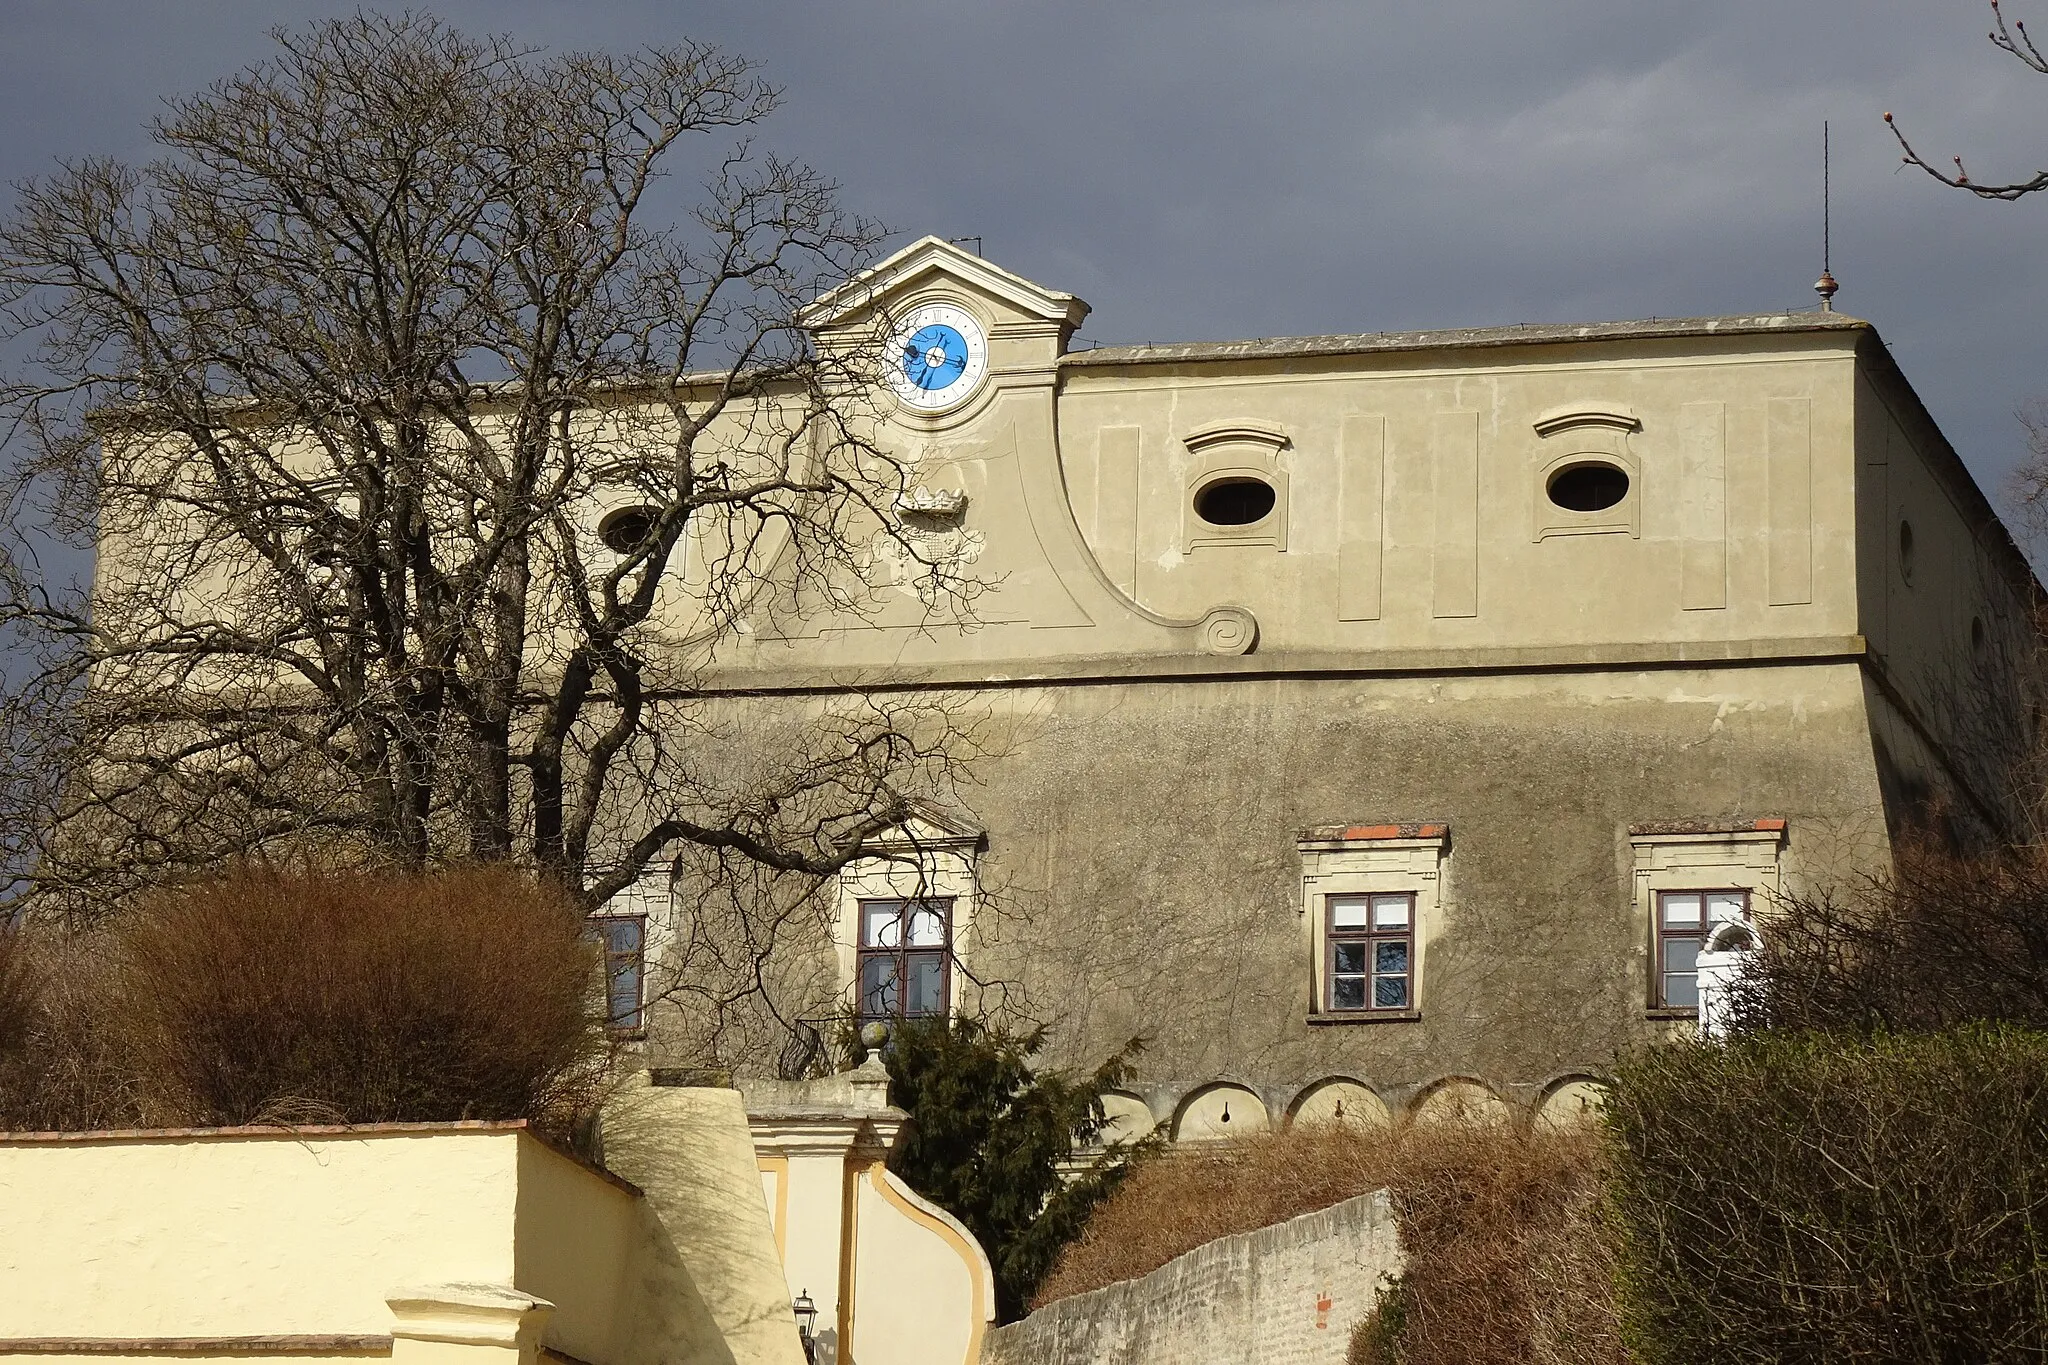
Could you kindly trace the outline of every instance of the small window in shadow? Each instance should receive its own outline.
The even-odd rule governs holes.
[[[1248,478],[1227,478],[1210,483],[1198,491],[1195,498],[1195,511],[1202,520],[1217,526],[1242,526],[1254,524],[1270,514],[1277,501],[1273,486],[1260,480]]]
[[[1619,466],[1603,463],[1588,463],[1570,466],[1553,475],[1546,490],[1549,498],[1557,507],[1576,512],[1600,512],[1616,506],[1627,496],[1630,485],[1629,474]]]

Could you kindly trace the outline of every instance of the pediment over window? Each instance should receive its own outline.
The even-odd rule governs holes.
[[[1019,320],[1041,322],[1070,334],[1089,313],[1089,306],[1074,295],[1048,290],[936,236],[926,236],[821,296],[801,312],[799,320],[812,329],[828,329],[856,324],[890,300],[946,280],[965,285],[1023,315]]]
[[[970,853],[982,851],[987,843],[986,831],[958,812],[943,809],[935,804],[916,802],[909,820],[864,840],[864,847],[877,854],[898,854],[931,851]]]

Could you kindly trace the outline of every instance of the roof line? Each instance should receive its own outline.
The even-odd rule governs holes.
[[[1521,324],[1497,327],[1249,339],[1232,341],[1121,345],[1066,353],[1058,359],[1062,369],[1205,361],[1281,359],[1372,353],[1642,339],[1874,331],[1871,323],[1841,313],[1806,312],[1568,324]]]

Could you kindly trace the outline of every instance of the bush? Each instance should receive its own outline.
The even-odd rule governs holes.
[[[1848,891],[1790,898],[1772,905],[1761,946],[1730,993],[1730,1019],[1736,1030],[1931,1031],[1975,1021],[2001,1021],[2048,1029],[2048,848],[2016,848],[1965,859],[1922,839],[1903,844],[1890,874]]]
[[[265,1122],[374,1122],[528,1118],[558,1136],[567,1137],[597,1100],[606,1052],[595,953],[574,906],[511,868],[469,866],[414,876],[335,870],[290,872],[254,867],[152,897],[116,926],[115,1019],[145,1120],[154,1125],[236,1125]]]
[[[1348,1125],[1303,1125],[1279,1133],[1212,1143],[1177,1145],[1139,1168],[1090,1218],[1078,1237],[1063,1251],[1036,1295],[1035,1306],[1146,1274],[1180,1255],[1216,1239],[1272,1225],[1384,1187],[1389,1167],[1387,1137]]]
[[[1612,1290],[1613,1246],[1601,1214],[1607,1150],[1597,1133],[1540,1131],[1525,1133],[1474,1124],[1410,1127],[1394,1151],[1389,1179],[1406,1265],[1391,1302],[1396,1358],[1403,1365],[1603,1365],[1626,1361]]]
[[[1721,1045],[1675,1043],[1625,1061],[1606,1112],[1618,1143],[1612,1200],[1624,1232],[1621,1285],[1630,1344],[1645,1363],[1788,1361],[2037,1361],[2048,1355],[2048,1035],[2008,1026],[1979,1026],[1926,1036],[1749,1035]]]
[[[120,1016],[104,944],[99,938],[18,927],[0,931],[0,1131],[70,1131],[137,1126],[141,1121],[133,1077],[123,1063],[117,1032]]]
[[[999,1321],[1017,1319],[1061,1249],[1077,1234],[1095,1207],[1121,1184],[1142,1148],[1116,1144],[1075,1172],[1075,1150],[1096,1141],[1104,1125],[1101,1096],[1124,1081],[1139,1044],[1134,1041],[1087,1076],[1032,1068],[1031,1061],[1046,1045],[1043,1030],[1017,1034],[970,1019],[913,1020],[898,1026],[885,1054],[892,1102],[910,1113],[910,1131],[889,1164],[910,1186],[961,1219],[988,1253],[994,1273]]]
[[[24,1049],[39,1012],[40,1000],[39,974],[31,965],[26,933],[13,926],[0,922],[0,1057],[13,1056]]]
[[[1143,1167],[1108,1201],[1061,1259],[1039,1295],[1041,1303],[1137,1277],[1206,1242],[1284,1221],[1384,1187],[1390,1191],[1407,1268],[1352,1338],[1351,1359],[1373,1365],[1491,1365],[1495,1362],[1590,1365],[1622,1360],[1609,1285],[1610,1247],[1598,1215],[1604,1147],[1597,1133],[1522,1132],[1477,1124],[1415,1125],[1392,1131],[1318,1123],[1226,1142],[1178,1147]]]

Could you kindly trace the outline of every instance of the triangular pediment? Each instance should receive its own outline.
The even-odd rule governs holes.
[[[980,848],[986,840],[986,832],[958,812],[946,810],[926,801],[912,801],[910,817],[902,823],[866,839],[863,846],[872,851],[882,853],[945,849],[968,851]]]
[[[1070,294],[1048,290],[936,236],[925,236],[818,298],[803,310],[799,320],[812,329],[826,329],[858,323],[876,309],[886,307],[893,298],[925,287],[938,277],[951,279],[997,299],[1032,320],[1057,325],[1070,332],[1089,312],[1088,304]]]

